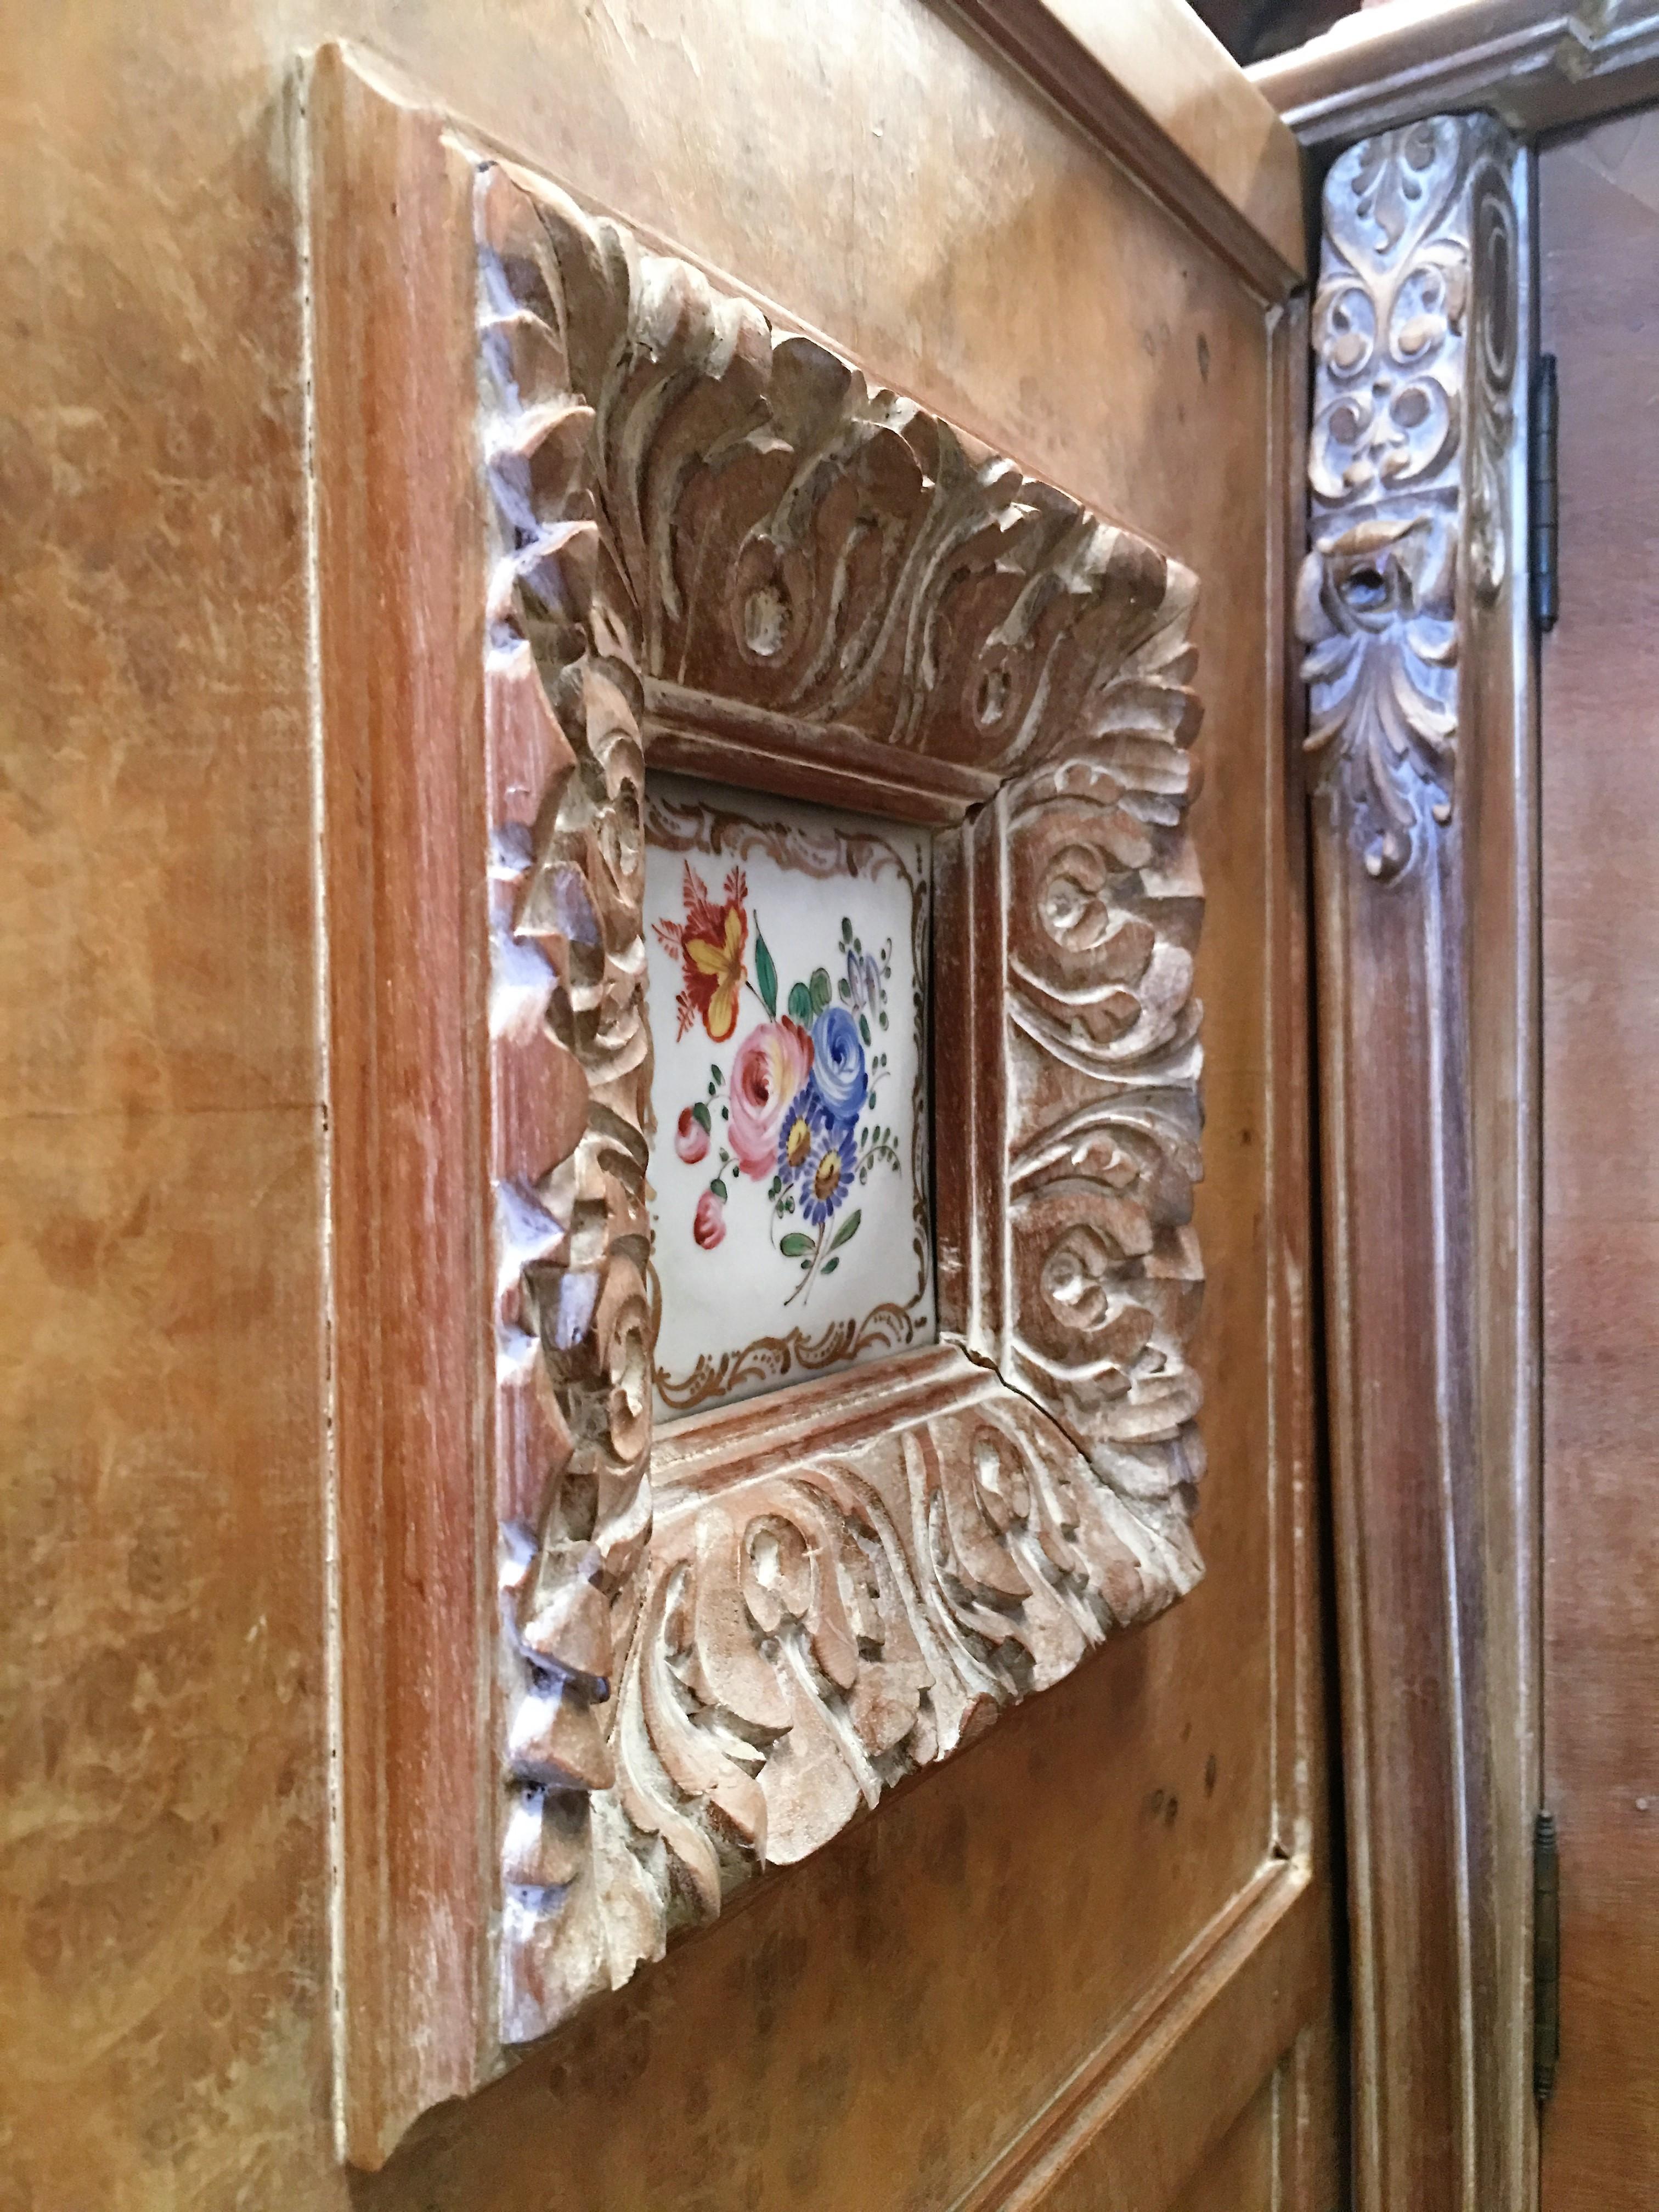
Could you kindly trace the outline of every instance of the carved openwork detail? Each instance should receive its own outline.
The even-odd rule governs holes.
[[[953,1750],[1009,1702],[1057,1680],[1113,1627],[1158,1612],[1202,1571],[1188,1526],[1201,1465],[1188,1346],[1202,1281],[1190,1216],[1199,1158],[1200,1011],[1192,987],[1202,893],[1184,815],[1195,790],[1191,575],[831,355],[542,185],[481,161],[477,178],[484,449],[495,534],[486,667],[493,945],[490,1165],[497,1212],[495,1459],[502,1623],[501,2039],[524,2042],[630,1972],[750,1873],[809,1853],[903,1775]],[[939,1159],[936,1225],[942,1340],[844,1376],[678,1420],[651,1437],[653,1287],[646,1204],[651,1048],[641,924],[645,754],[708,744],[793,772],[854,779],[942,830],[936,842],[935,1110],[953,1126]]]
[[[1516,231],[1505,134],[1490,117],[1432,118],[1359,143],[1337,161],[1325,185],[1323,250],[1312,333],[1317,369],[1309,462],[1311,549],[1301,574],[1297,616],[1312,702],[1308,749],[1321,758],[1326,784],[1349,816],[1369,873],[1387,879],[1407,867],[1419,839],[1450,821],[1455,795],[1461,638],[1470,592],[1488,605],[1504,583],[1516,337]]]

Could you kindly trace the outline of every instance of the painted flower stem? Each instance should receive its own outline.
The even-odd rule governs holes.
[[[830,1224],[827,1218],[818,1228],[817,1243],[808,1268],[795,1288],[783,1302],[785,1310],[808,1291],[817,1274],[820,1262],[824,1255]]]

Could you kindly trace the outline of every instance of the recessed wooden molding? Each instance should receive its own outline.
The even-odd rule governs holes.
[[[1376,0],[1300,47],[1253,66],[1247,73],[1304,145],[1336,145],[1437,112],[1475,107],[1489,110],[1519,134],[1532,135],[1650,99],[1659,88],[1659,9],[1649,0]]]
[[[1126,1624],[1146,1620],[1193,1585],[1200,1387],[1186,1353],[1203,1282],[1190,1215],[1200,1159],[1200,1010],[1191,987],[1203,899],[1185,816],[1197,787],[1189,573],[836,357],[325,51],[308,89],[325,903],[329,936],[337,1592],[340,2115],[345,2154],[374,2166],[422,2110],[473,2086],[764,1868],[798,1859]],[[934,1221],[940,1342],[838,1376],[652,1428],[650,1030],[641,934],[643,778],[650,763],[936,823],[933,1109],[942,1127]]]
[[[1331,1932],[1306,1864],[1272,1858],[1202,1932],[1168,1975],[1066,2082],[1048,2106],[952,2208],[954,2212],[1074,2212],[1107,2202],[1136,2205],[1164,2201],[1197,2175],[1237,2113],[1310,2016],[1330,1969]]]
[[[1534,788],[1524,505],[1529,248],[1524,161],[1492,118],[1431,118],[1352,147],[1330,170],[1312,335],[1316,374],[1309,457],[1310,541],[1297,599],[1310,698],[1334,1482],[1353,1963],[1356,2203],[1366,2212],[1480,2212],[1525,2201],[1534,2142],[1528,2082],[1527,1863],[1534,1789],[1536,1243]]]

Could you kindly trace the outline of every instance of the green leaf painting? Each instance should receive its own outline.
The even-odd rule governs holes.
[[[755,942],[756,970],[757,988],[769,1018],[775,1018],[777,1002],[777,978],[775,963],[765,940],[757,929]]]

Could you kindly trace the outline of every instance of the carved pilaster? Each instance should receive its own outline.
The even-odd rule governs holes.
[[[1335,164],[1326,187],[1323,249],[1311,331],[1317,372],[1309,460],[1311,550],[1301,576],[1297,615],[1311,692],[1309,749],[1372,875],[1392,878],[1450,820],[1455,801],[1461,643],[1471,605],[1491,606],[1505,580],[1511,525],[1507,482],[1516,357],[1516,225],[1505,135],[1491,118],[1431,118],[1356,146]]]
[[[1329,172],[1314,327],[1316,386],[1309,459],[1310,549],[1299,582],[1315,805],[1333,1453],[1353,1948],[1356,2202],[1364,2212],[1480,2212],[1522,2201],[1525,2154],[1526,1710],[1530,1623],[1522,1568],[1530,1547],[1531,1051],[1529,648],[1522,545],[1526,215],[1516,149],[1489,117],[1433,118],[1352,147]]]

